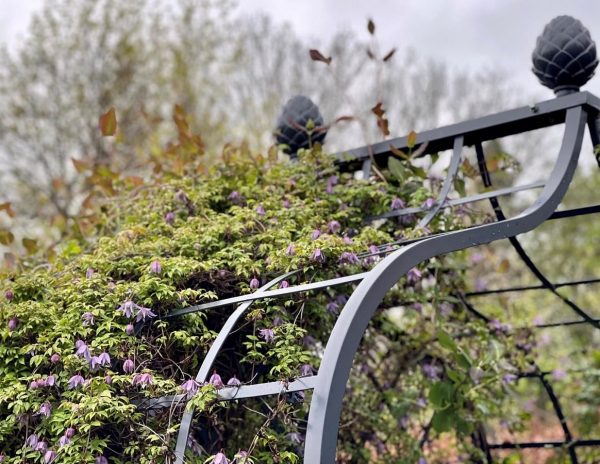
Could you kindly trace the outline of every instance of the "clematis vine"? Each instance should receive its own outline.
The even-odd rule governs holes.
[[[18,318],[14,317],[8,321],[7,327],[11,332],[17,329],[18,325]]]
[[[235,376],[234,376],[228,380],[227,383],[228,386],[240,386],[241,384],[240,380]]]
[[[43,403],[42,403],[38,412],[39,415],[45,415],[43,416],[48,417],[51,415],[52,407],[50,403],[49,402],[45,402]]]
[[[311,257],[312,260],[319,263],[323,263],[325,261],[325,257],[321,249],[316,248]]]
[[[150,267],[150,273],[159,274],[161,273],[162,269],[161,263],[157,260],[155,260],[151,262]]]
[[[151,374],[147,373],[139,373],[134,376],[132,383],[134,385],[140,385],[144,387],[153,383],[153,377]]]
[[[190,396],[194,396],[197,392],[200,386],[200,384],[194,379],[189,379],[180,386],[180,388]]]
[[[391,205],[391,209],[394,210],[404,209],[405,208],[405,204],[403,200],[397,197],[396,197],[392,199]]]
[[[126,373],[131,373],[134,371],[135,367],[134,362],[130,359],[128,359],[124,361],[123,366],[123,371]]]
[[[224,385],[222,379],[219,374],[218,374],[215,370],[209,379],[209,383],[213,385],[218,388],[223,387]]]
[[[341,227],[341,226],[339,222],[335,220],[333,220],[328,223],[328,229],[331,234],[335,234],[340,231]]]
[[[272,342],[273,341],[275,337],[273,329],[268,328],[264,328],[259,330],[259,333],[262,338],[268,343]]]
[[[90,312],[85,312],[81,317],[84,326],[93,326],[95,322],[94,315]]]
[[[69,379],[68,383],[69,389],[73,389],[84,384],[85,380],[81,375],[77,374],[76,374]]]

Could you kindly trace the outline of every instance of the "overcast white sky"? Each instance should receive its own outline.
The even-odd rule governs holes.
[[[368,2],[363,0],[239,0],[241,13],[266,12],[278,21],[288,21],[302,37],[326,39],[340,29],[351,29],[364,34],[366,18],[373,17],[383,48],[397,46],[401,48],[409,45],[423,55],[444,60],[459,67],[477,67],[487,64],[499,64],[514,72],[516,82],[544,99],[553,97],[550,91],[541,88],[530,71],[530,57],[536,38],[546,23],[556,15],[569,14],[581,20],[589,28],[594,39],[600,41],[600,0],[372,0]],[[30,14],[42,5],[43,0],[0,0],[0,41],[7,42],[12,48],[18,45],[19,37],[25,34]],[[585,88],[600,95],[600,77],[596,77]]]

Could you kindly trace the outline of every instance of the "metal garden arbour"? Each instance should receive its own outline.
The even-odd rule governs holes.
[[[309,390],[313,391],[308,420],[304,454],[304,464],[330,464],[335,462],[337,437],[342,404],[353,360],[369,322],[388,290],[413,267],[434,257],[507,238],[527,267],[539,281],[539,285],[489,290],[460,295],[464,305],[477,317],[486,319],[469,300],[473,296],[535,289],[546,290],[558,296],[578,317],[561,325],[587,324],[600,329],[600,321],[559,291],[559,287],[598,283],[598,278],[567,282],[553,283],[542,273],[520,244],[518,236],[534,229],[546,221],[599,213],[600,205],[557,211],[575,173],[586,125],[594,147],[600,143],[598,128],[600,99],[589,93],[577,91],[591,76],[597,64],[595,45],[579,21],[563,16],[552,21],[540,36],[534,56],[534,71],[543,84],[555,90],[558,97],[548,101],[420,133],[415,146],[424,146],[423,154],[452,149],[447,175],[434,205],[430,208],[408,208],[365,219],[370,220],[419,213],[424,213],[419,225],[425,226],[445,207],[489,200],[495,212],[496,222],[477,225],[465,229],[381,245],[373,254],[384,258],[368,272],[319,282],[273,289],[294,272],[277,277],[253,293],[172,311],[166,318],[172,318],[212,308],[238,305],[225,323],[202,363],[196,378],[199,383],[207,381],[215,359],[239,319],[255,301],[353,283],[357,285],[337,320],[326,345],[317,375],[298,378],[288,383],[275,382],[222,388],[217,391],[218,399],[225,401]],[[494,190],[482,146],[482,142],[555,125],[564,125],[563,137],[552,171],[546,180]],[[485,453],[486,462],[493,462],[494,450],[522,448],[564,448],[573,464],[578,462],[577,448],[600,445],[600,439],[581,440],[573,435],[546,372],[536,369],[529,377],[538,378],[548,396],[561,426],[564,439],[550,442],[488,443],[483,429],[478,432],[477,443]],[[337,156],[340,170],[363,170],[369,173],[372,159],[384,166],[390,154],[390,145],[404,150],[409,142],[403,137],[352,150]],[[448,200],[461,160],[464,146],[474,146],[481,180],[490,190],[477,195]],[[497,198],[526,190],[540,190],[538,197],[525,211],[513,217],[507,217]],[[183,463],[194,412],[188,409],[182,419],[175,451],[176,463]],[[144,401],[144,408],[168,407],[176,402],[186,402],[184,394]],[[538,327],[553,327],[557,323]]]

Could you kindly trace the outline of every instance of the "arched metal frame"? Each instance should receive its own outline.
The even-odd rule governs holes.
[[[509,239],[516,251],[540,282],[541,286],[504,289],[487,293],[537,288],[549,290],[563,300],[581,319],[564,323],[564,325],[588,323],[599,329],[600,323],[572,301],[557,292],[559,286],[599,282],[599,278],[553,285],[536,267],[516,238],[520,234],[533,230],[547,220],[600,212],[599,205],[567,211],[555,211],[568,189],[576,167],[587,122],[594,146],[599,142],[596,126],[596,119],[600,110],[600,99],[586,92],[578,92],[532,106],[520,108],[422,133],[417,138],[417,147],[426,142],[425,154],[453,148],[447,175],[435,204],[431,209],[411,208],[390,212],[369,220],[419,213],[426,214],[418,224],[425,228],[438,212],[449,206],[489,200],[496,214],[496,222],[409,240],[380,245],[378,252],[363,255],[386,256],[368,272],[324,281],[276,289],[271,289],[294,272],[277,277],[254,293],[175,310],[165,318],[171,318],[218,307],[240,304],[227,320],[204,360],[196,377],[197,382],[205,382],[220,350],[238,320],[254,301],[357,282],[357,286],[337,320],[327,343],[318,374],[297,379],[288,383],[274,382],[220,388],[217,393],[220,400],[233,400],[313,389],[308,421],[304,457],[304,464],[334,463],[342,403],[353,360],[369,322],[387,292],[412,268],[434,257],[503,239]],[[563,123],[565,127],[561,146],[554,167],[547,181],[501,189],[459,199],[447,200],[460,164],[462,147],[475,145],[481,177],[486,187],[492,187],[481,145],[484,141]],[[543,372],[535,373],[540,380],[550,398],[565,435],[564,442],[508,444],[487,444],[484,435],[480,443],[491,463],[491,450],[524,447],[566,447],[572,463],[577,463],[576,447],[600,445],[600,440],[574,440],[565,420],[558,400]],[[516,217],[506,218],[497,199],[520,191],[542,188],[541,194],[532,205]],[[370,162],[367,146],[337,156],[341,170],[367,169]],[[177,463],[183,463],[193,415],[191,410],[185,413],[180,427],[175,454]],[[376,161],[384,166],[390,154],[390,145],[404,149],[408,144],[407,138],[398,138],[369,147]],[[144,401],[140,407],[159,408],[186,401],[185,394]],[[485,318],[467,300],[478,292],[461,295],[466,307],[479,317]]]

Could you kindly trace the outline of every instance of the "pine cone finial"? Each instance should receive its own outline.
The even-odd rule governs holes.
[[[290,99],[283,107],[282,112],[277,120],[275,136],[278,143],[286,146],[284,151],[289,154],[291,158],[295,158],[297,151],[301,148],[307,148],[318,142],[320,143],[324,141],[326,135],[326,131],[323,127],[323,119],[317,106],[308,98],[300,95],[299,95]]]
[[[532,71],[543,85],[553,90],[557,96],[575,92],[593,76],[598,62],[596,54],[596,47],[587,28],[578,20],[570,16],[563,15],[555,18],[547,24],[542,33],[537,39],[536,46],[532,56],[533,66]]]

